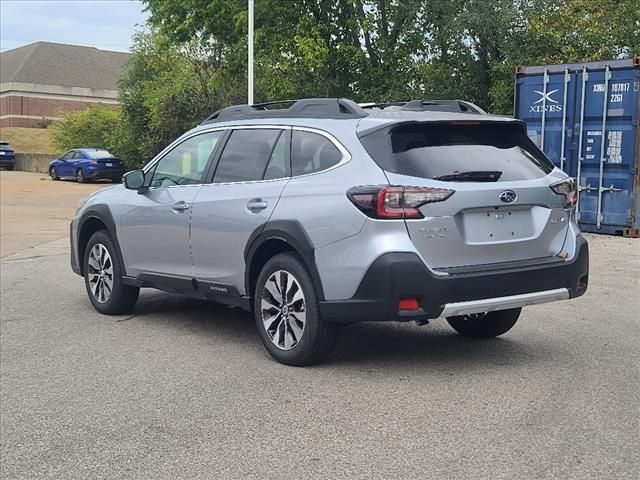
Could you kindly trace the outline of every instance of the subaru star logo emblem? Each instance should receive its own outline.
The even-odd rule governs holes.
[[[514,202],[517,198],[517,195],[514,191],[510,190],[505,190],[499,194],[499,199],[504,202],[506,203],[510,203]]]

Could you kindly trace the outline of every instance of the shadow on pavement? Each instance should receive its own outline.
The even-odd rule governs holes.
[[[335,347],[327,359],[319,368],[368,364],[375,365],[394,363],[416,367],[422,365],[431,369],[446,368],[477,369],[486,366],[510,366],[536,363],[550,357],[557,361],[566,353],[557,342],[548,343],[548,338],[542,339],[528,331],[526,336],[518,335],[519,325],[503,337],[487,340],[475,340],[462,337],[449,328],[445,320],[436,320],[426,326],[418,327],[414,323],[386,322],[367,322],[340,326]],[[148,321],[171,328],[187,329],[202,335],[210,334],[211,341],[237,343],[254,348],[263,348],[256,332],[252,315],[238,308],[232,308],[212,302],[196,300],[181,296],[149,291],[143,294],[133,314],[119,321],[134,319]]]

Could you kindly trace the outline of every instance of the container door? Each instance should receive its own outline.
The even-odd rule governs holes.
[[[617,233],[632,222],[633,190],[633,182],[636,172],[636,147],[638,132],[638,98],[640,87],[640,71],[636,69],[612,70],[607,69],[597,71],[583,71],[578,73],[578,98],[582,98],[582,90],[584,85],[584,118],[582,132],[578,128],[575,133],[582,142],[582,153],[578,152],[580,196],[578,208],[581,227],[587,231],[610,233]],[[576,115],[580,116],[580,106]]]
[[[570,157],[575,109],[575,74],[567,70],[563,72],[550,74],[546,72],[542,75],[521,77],[517,79],[516,106],[516,117],[526,122],[529,135],[554,163],[558,167],[570,173]]]

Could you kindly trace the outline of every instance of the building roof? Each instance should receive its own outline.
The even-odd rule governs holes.
[[[91,47],[45,42],[37,42],[0,53],[0,83],[16,82],[21,83],[30,83],[71,87],[82,87],[95,89],[118,90],[117,82],[124,72],[126,64],[131,55],[127,53],[102,50]]]

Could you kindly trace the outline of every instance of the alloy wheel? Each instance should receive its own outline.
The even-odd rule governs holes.
[[[110,299],[113,288],[113,263],[108,250],[103,244],[97,243],[91,249],[88,260],[88,273],[87,271],[89,286],[92,294],[96,301],[100,303],[105,303]]]
[[[266,282],[262,291],[261,302],[261,316],[265,330],[272,343],[281,350],[290,350],[296,346],[302,338],[306,321],[306,303],[303,291],[297,279],[290,273],[284,270],[278,270],[271,275]]]

